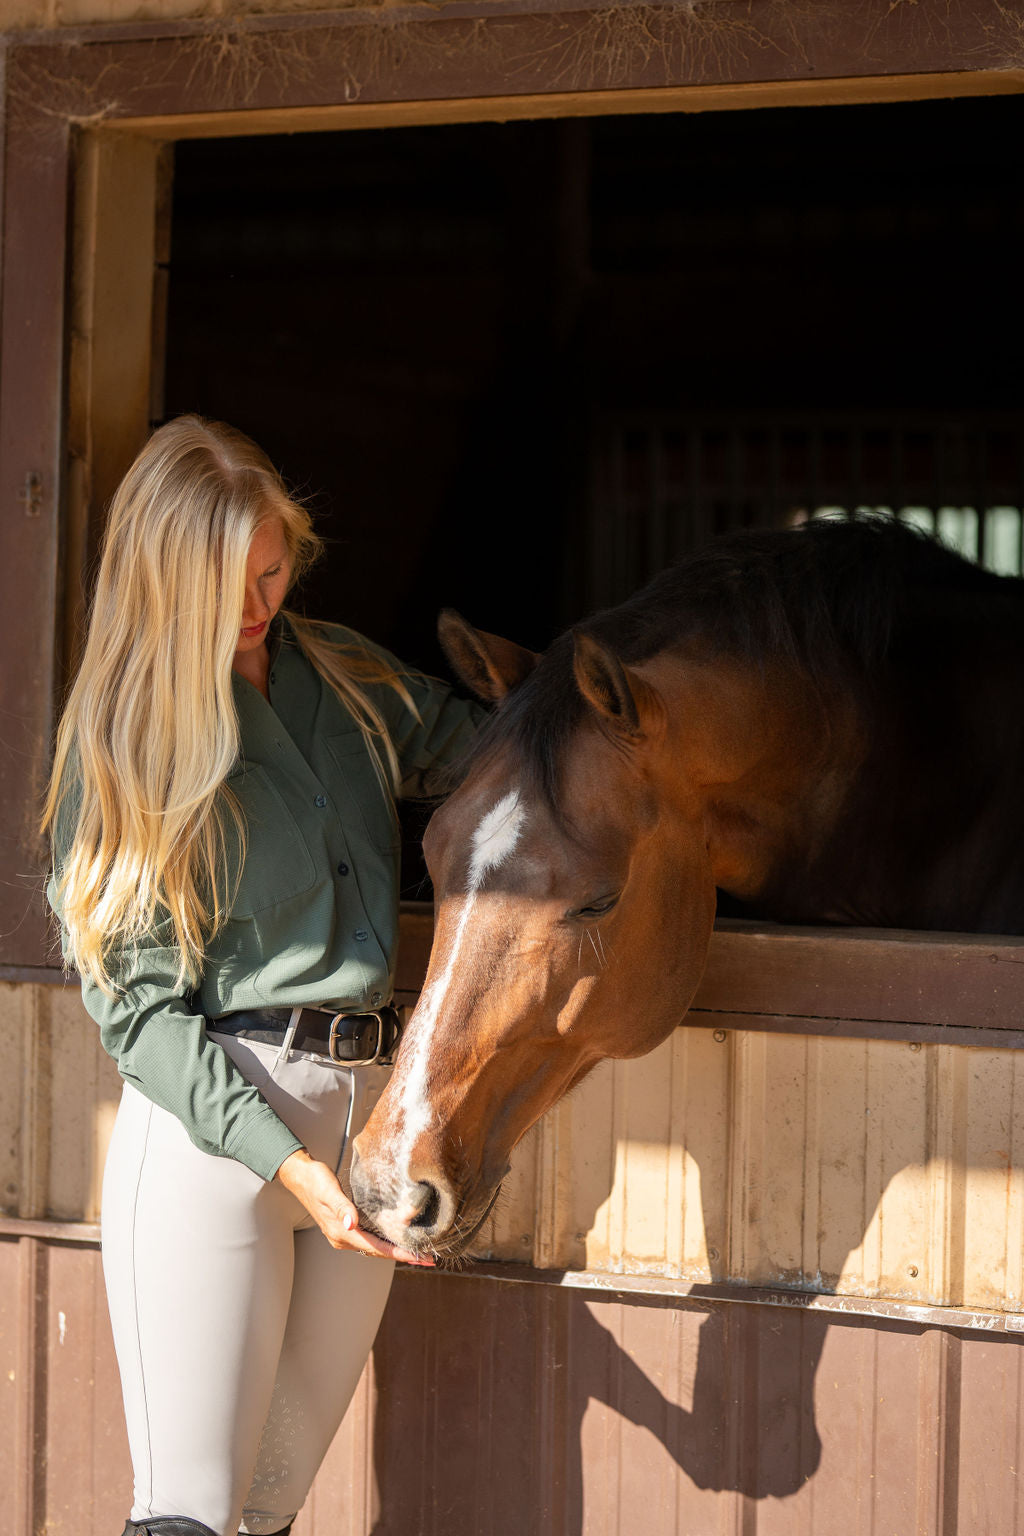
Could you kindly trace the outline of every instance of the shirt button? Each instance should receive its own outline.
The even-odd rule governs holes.
[[[276,674],[273,672],[271,672],[269,678],[270,683],[272,684],[276,683]]]
[[[383,999],[383,994],[379,991],[375,991],[371,994],[369,999],[371,1006],[376,1006],[382,1003]]]
[[[363,942],[367,940],[369,936],[367,931],[362,929],[354,931],[354,937],[356,941]]]
[[[340,862],[337,866],[338,875],[345,876],[349,873],[349,868],[348,864],[344,862]]]
[[[327,797],[321,794],[315,797],[314,804],[319,808],[325,808],[327,804]]]

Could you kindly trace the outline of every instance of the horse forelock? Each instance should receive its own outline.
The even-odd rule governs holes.
[[[568,744],[585,720],[587,707],[574,681],[572,637],[567,633],[554,642],[529,677],[509,694],[484,725],[459,767],[460,781],[501,759],[508,763],[510,785],[517,785],[523,801],[536,798],[552,812],[560,813],[562,766]]]

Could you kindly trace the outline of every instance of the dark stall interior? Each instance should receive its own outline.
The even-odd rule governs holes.
[[[193,410],[232,421],[258,439],[315,509],[330,557],[306,583],[307,611],[351,623],[431,671],[444,667],[433,635],[437,608],[452,604],[478,624],[538,648],[581,613],[622,596],[664,562],[726,527],[787,520],[825,506],[892,508],[969,543],[999,569],[1019,568],[1022,491],[1019,259],[1024,199],[1018,164],[1024,99],[1002,97],[877,106],[580,119],[183,142],[176,152],[164,414]]]

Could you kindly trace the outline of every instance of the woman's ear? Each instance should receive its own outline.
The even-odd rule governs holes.
[[[537,664],[539,656],[514,642],[476,629],[453,609],[443,609],[438,618],[438,636],[448,662],[459,677],[479,698],[489,702],[498,702],[527,677]]]

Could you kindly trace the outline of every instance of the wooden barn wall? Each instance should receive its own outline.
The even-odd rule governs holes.
[[[810,1314],[711,1301],[586,1294],[568,1287],[410,1273],[398,1275],[370,1364],[294,1531],[299,1536],[649,1536],[1019,1536],[1024,1377],[1021,1341],[968,1330]],[[107,1536],[121,1528],[129,1497],[130,1472],[96,1248],[87,1244],[0,1235],[0,1492],[9,1536]]]
[[[295,1536],[483,1536],[506,1532],[857,1536],[1024,1532],[1018,1489],[1021,1454],[1021,1009],[979,943],[942,959],[938,974],[971,982],[946,1006],[927,944],[878,958],[857,1037],[843,1033],[855,1010],[829,994],[832,959],[847,995],[861,973],[849,954],[798,956],[766,994],[757,966],[745,990],[730,981],[727,937],[714,952],[701,1012],[647,1061],[603,1068],[522,1147],[504,1197],[463,1275],[400,1274],[373,1358]],[[119,1088],[74,989],[41,983],[53,960],[40,897],[42,854],[33,829],[57,699],[72,651],[92,521],[145,423],[161,250],[162,143],[181,136],[583,113],[916,98],[1022,89],[1024,46],[1017,9],[998,0],[828,0],[731,0],[621,7],[500,3],[355,9],[244,0],[3,0],[0,425],[0,622],[17,665],[0,670],[0,962],[0,1508],[10,1536],[110,1536],[126,1514],[130,1477],[97,1249],[101,1165]],[[113,407],[121,367],[130,370],[131,417]]]
[[[295,1536],[635,1532],[638,1506],[651,1536],[731,1532],[836,1535],[1022,1531],[1017,1491],[1022,1411],[1021,1263],[1024,1250],[1024,1055],[1019,1048],[775,1032],[764,1014],[732,1028],[742,997],[786,1003],[786,987],[820,991],[820,976],[844,974],[849,936],[820,939],[818,979],[809,934],[793,934],[799,964],[761,980],[758,933],[719,932],[693,1018],[648,1058],[601,1067],[522,1144],[495,1213],[462,1274],[401,1273],[361,1388],[297,1527]],[[0,1241],[0,1480],[10,1478],[11,1535],[105,1536],[124,1515],[130,1479],[98,1254],[100,1171],[120,1086],[73,987],[9,984],[0,987],[0,1091],[3,1095]],[[977,991],[975,1014],[996,1022],[1020,1017],[1021,944],[957,943],[962,973],[976,957],[996,979]],[[871,946],[888,944],[905,959],[910,937],[860,938],[876,1014],[925,1012],[912,977],[901,996]],[[425,916],[407,914],[402,984],[412,988],[429,933]],[[942,992],[945,943],[922,940]],[[794,1017],[794,1027],[855,1028],[852,1020]]]
[[[779,1287],[997,1314],[1024,1310],[1024,1049],[908,1040],[900,1023],[898,1039],[856,1038],[857,1023],[832,1015],[768,1029],[763,1014],[736,1028],[737,1014],[722,1010],[721,956],[733,956],[733,984],[771,996],[772,982],[760,970],[757,934],[716,933],[708,969],[688,1024],[644,1059],[602,1064],[522,1142],[494,1213],[475,1241],[479,1259],[699,1285]],[[83,1223],[99,1220],[102,1166],[121,1086],[74,987],[0,983],[0,1210],[11,1218]],[[1024,943],[975,939],[957,947],[1011,978],[993,985],[1008,1016],[1024,1009]],[[410,983],[428,920],[406,915],[402,982]],[[850,936],[822,938],[823,965],[841,973]],[[893,1011],[913,1012],[912,980]],[[904,939],[878,940],[900,952]],[[785,949],[785,933],[766,940]],[[811,1023],[820,1033],[792,1032]]]

